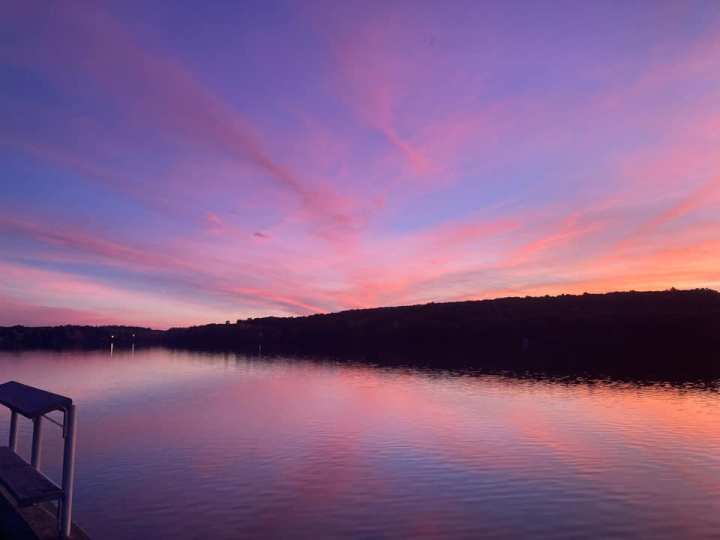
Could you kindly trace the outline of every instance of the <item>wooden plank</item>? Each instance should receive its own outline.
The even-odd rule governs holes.
[[[66,397],[39,389],[15,381],[11,381],[0,385],[0,403],[28,418],[36,418],[51,411],[65,409],[72,404],[72,400]]]
[[[0,539],[25,540],[38,540],[29,524],[21,516],[18,509],[13,505],[8,497],[4,494],[0,493]]]
[[[0,540],[58,540],[58,535],[56,509],[51,503],[44,503],[24,508],[18,508],[12,504],[9,495],[0,487]],[[74,523],[68,540],[90,540],[87,534]]]
[[[20,457],[8,447],[0,447],[0,483],[16,502],[19,507],[24,507],[41,502],[59,499],[62,493],[61,489]]]

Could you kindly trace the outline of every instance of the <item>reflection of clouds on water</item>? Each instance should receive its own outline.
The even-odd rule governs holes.
[[[201,530],[215,538],[369,535],[410,536],[571,536],[584,530],[600,536],[700,536],[720,526],[720,518],[710,511],[720,492],[720,429],[716,421],[720,408],[717,388],[672,387],[606,382],[571,382],[387,368],[278,358],[266,360],[233,354],[192,353],[157,349],[136,351],[55,353],[35,352],[0,355],[0,379],[12,378],[72,396],[80,404],[80,424],[77,521],[104,539],[167,535],[193,539]],[[59,445],[59,436],[50,435],[47,446]],[[49,461],[46,468],[51,476],[59,464]]]

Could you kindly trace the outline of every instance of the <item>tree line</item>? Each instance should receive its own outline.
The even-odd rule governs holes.
[[[268,317],[158,331],[143,328],[109,327],[0,328],[0,348],[34,347],[101,346],[108,344],[108,335],[115,335],[116,343],[126,343],[130,334],[134,334],[136,344],[207,350],[234,350],[263,355],[288,354],[358,359],[379,363],[408,363],[443,368],[467,368],[606,373],[610,374],[720,376],[720,293],[710,289],[674,290],[666,291],[523,297],[352,310],[335,313],[293,317]]]

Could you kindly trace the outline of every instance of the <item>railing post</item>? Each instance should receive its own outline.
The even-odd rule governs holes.
[[[18,419],[18,414],[14,409],[11,413],[11,418],[9,436],[9,448],[15,453],[17,449],[17,441]]]
[[[74,472],[76,440],[75,428],[76,426],[76,409],[75,405],[70,405],[65,413],[65,433],[62,484],[63,496],[62,500],[61,527],[61,538],[69,538],[72,525],[72,511],[74,484]]]
[[[33,433],[31,457],[31,465],[37,470],[39,470],[41,458],[42,429],[42,416],[39,416],[33,419]]]

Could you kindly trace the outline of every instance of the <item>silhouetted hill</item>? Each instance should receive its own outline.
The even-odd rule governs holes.
[[[688,291],[634,292],[514,298],[354,310],[301,317],[271,317],[241,320],[233,324],[214,324],[158,331],[144,328],[71,326],[53,327],[0,327],[0,348],[101,348],[109,346],[110,335],[114,335],[116,346],[130,345],[134,333],[136,345],[156,345],[207,350],[233,350],[267,354],[293,354],[354,358],[380,363],[410,363],[442,368],[470,367],[475,368],[641,376],[720,376],[720,293],[706,288]]]
[[[720,293],[707,289],[686,291],[634,292],[514,298],[354,310],[330,314],[283,318],[273,317],[243,320],[233,324],[216,324],[167,330],[163,339],[168,346],[207,349],[235,349],[267,352],[356,356],[379,362],[393,362],[400,359],[437,367],[470,367],[637,374],[720,374]]]
[[[82,326],[67,325],[54,327],[28,327],[22,326],[0,327],[0,349],[61,349],[84,348],[104,348],[109,346],[111,335],[118,346],[125,346],[134,343],[139,346],[145,345],[160,344],[163,332],[141,327],[113,326]]]

